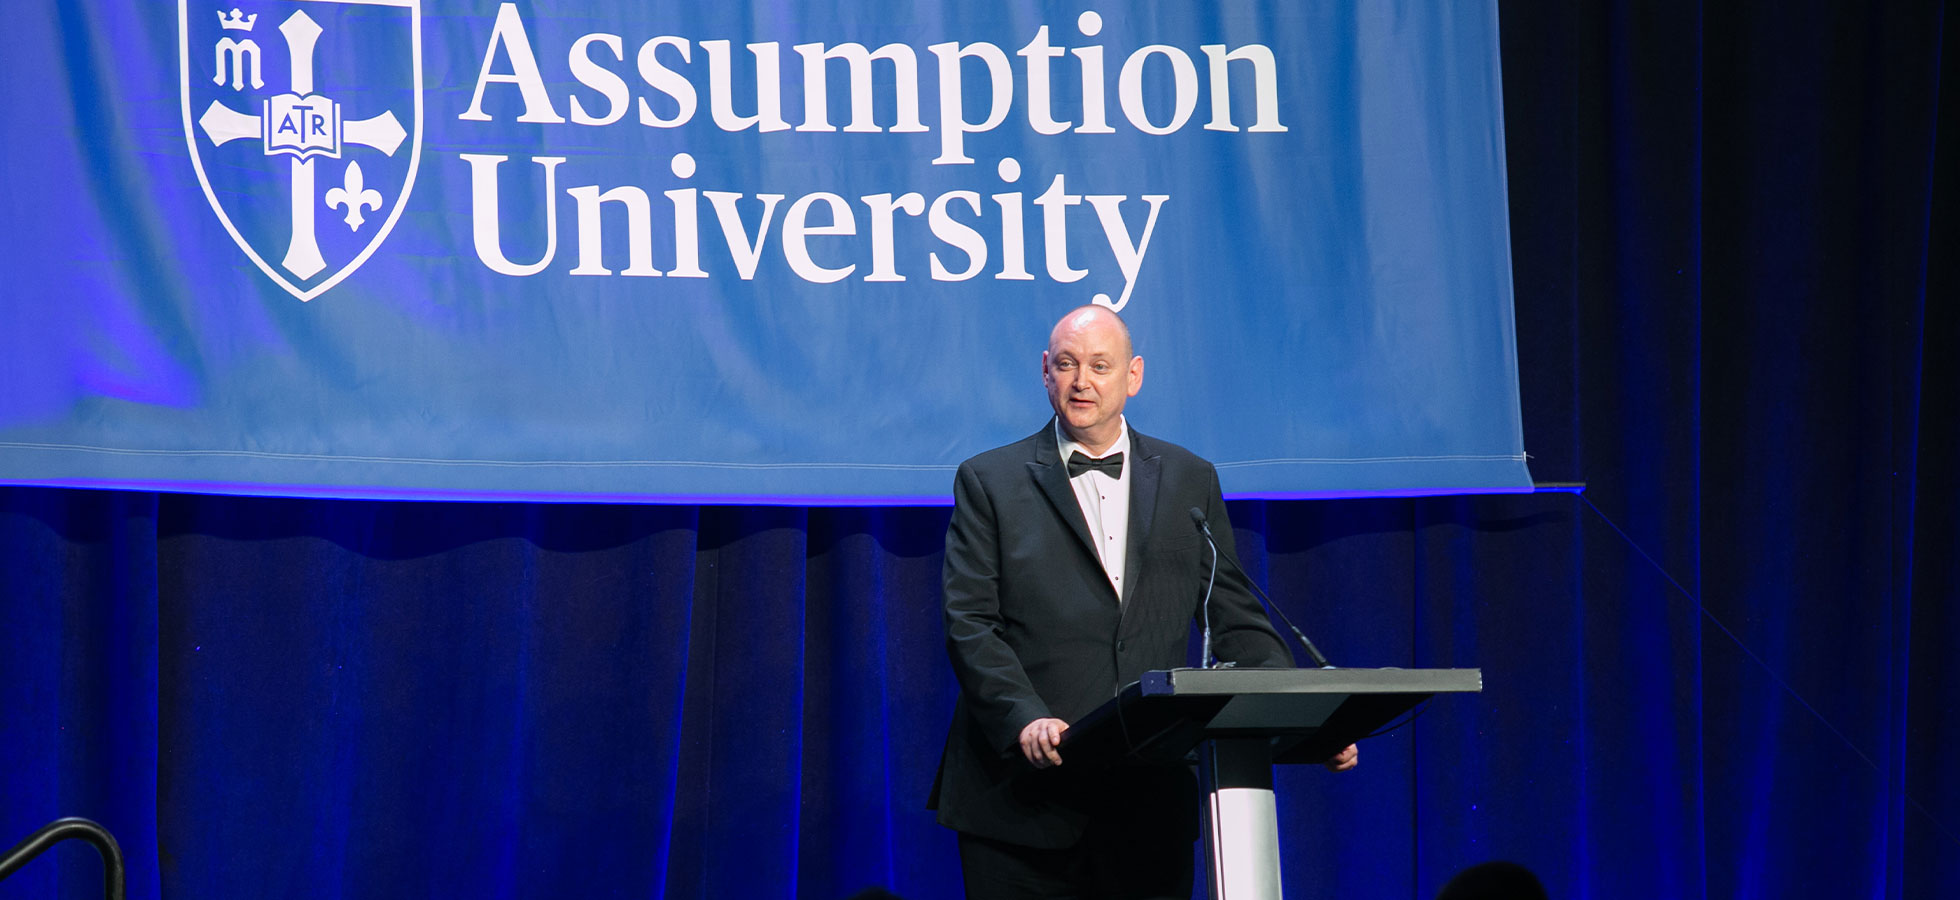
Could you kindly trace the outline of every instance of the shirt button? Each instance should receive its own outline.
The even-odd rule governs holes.
[[[1127,644],[1123,641],[1119,640],[1116,645],[1116,649],[1120,652],[1125,650]]]

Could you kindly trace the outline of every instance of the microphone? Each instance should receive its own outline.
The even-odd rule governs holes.
[[[1226,558],[1272,613],[1278,614],[1285,625],[1291,630],[1317,666],[1323,669],[1335,668],[1307,637],[1285,614],[1238,563],[1235,559]],[[1194,524],[1203,534],[1211,548],[1213,557],[1212,576],[1214,580],[1220,555],[1208,525],[1207,517],[1199,507],[1190,507],[1188,513]],[[1212,588],[1208,581],[1206,600],[1206,618],[1204,659],[1210,660],[1210,632],[1208,608]]]

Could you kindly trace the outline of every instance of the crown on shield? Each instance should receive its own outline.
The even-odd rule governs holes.
[[[244,15],[241,9],[235,7],[230,12],[229,16],[222,10],[217,11],[222,30],[239,30],[248,31],[252,30],[256,22],[257,14]]]

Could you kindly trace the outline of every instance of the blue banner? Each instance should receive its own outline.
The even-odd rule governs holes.
[[[1518,412],[1495,3],[943,4],[496,2],[489,0],[100,0],[15,9],[0,69],[0,213],[12,224],[0,255],[0,482],[320,496],[850,503],[945,502],[960,459],[1034,431],[1048,416],[1038,364],[1051,323],[1078,304],[1111,305],[1129,321],[1149,376],[1127,412],[1136,427],[1213,459],[1229,496],[1274,496],[1528,490]]]

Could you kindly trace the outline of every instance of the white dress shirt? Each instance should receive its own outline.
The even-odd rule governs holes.
[[[1112,477],[1093,469],[1069,480],[1098,551],[1103,567],[1120,600],[1124,592],[1123,580],[1127,549],[1128,512],[1130,503],[1130,476],[1133,466],[1127,420],[1119,420],[1119,435],[1113,444],[1100,456],[1091,453],[1088,448],[1070,439],[1056,421],[1058,452],[1065,468],[1072,453],[1080,452],[1086,457],[1099,458],[1118,452],[1126,454],[1121,476]]]

